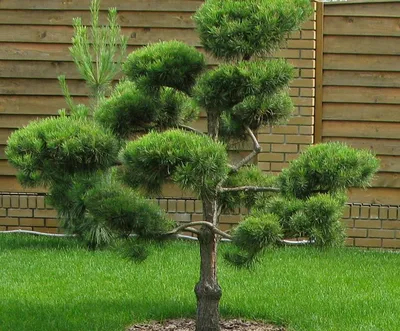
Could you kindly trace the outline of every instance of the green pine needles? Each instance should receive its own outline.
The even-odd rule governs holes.
[[[207,0],[194,17],[204,49],[223,62],[217,68],[206,70],[205,56],[195,48],[178,41],[165,41],[149,45],[130,54],[122,67],[126,76],[111,89],[111,82],[119,71],[127,40],[121,36],[115,9],[109,11],[108,27],[98,27],[99,0],[92,0],[92,28],[83,27],[80,18],[74,21],[75,32],[71,53],[79,71],[91,89],[94,101],[90,107],[73,104],[64,76],[59,78],[70,112],[61,111],[60,116],[34,122],[12,134],[8,141],[7,154],[10,163],[18,169],[18,178],[24,186],[46,186],[49,190],[51,203],[58,211],[65,229],[81,238],[92,248],[103,247],[120,238],[129,239],[130,256],[142,261],[147,255],[146,247],[147,241],[174,238],[179,232],[189,231],[199,239],[201,261],[200,279],[195,288],[198,307],[195,331],[218,331],[220,289],[217,278],[217,245],[221,237],[233,241],[225,258],[236,266],[251,266],[266,248],[288,244],[286,238],[306,238],[309,243],[322,248],[342,244],[345,235],[340,220],[348,188],[368,186],[380,164],[371,152],[354,149],[339,143],[320,144],[311,147],[278,176],[265,174],[256,165],[250,165],[261,149],[255,131],[264,125],[283,123],[291,116],[293,105],[288,93],[295,69],[284,60],[271,58],[272,53],[282,45],[290,32],[299,28],[312,12],[310,0]],[[162,191],[163,185],[171,181],[202,201],[203,217],[201,221],[176,225],[157,204],[148,199]],[[220,214],[241,207],[249,208],[249,215],[229,233],[222,231],[219,225]],[[226,148],[231,143],[251,140],[254,150],[235,164],[230,159]],[[195,129],[190,124],[201,112],[207,114],[207,134]]]

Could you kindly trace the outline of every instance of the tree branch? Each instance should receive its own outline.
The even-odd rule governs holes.
[[[199,135],[207,135],[201,131],[198,130],[192,127],[184,125],[178,125],[178,128],[182,129],[182,130],[195,133]]]
[[[222,187],[217,190],[220,192],[237,192],[242,191],[249,192],[247,191],[260,192],[281,192],[280,188],[270,187],[248,186],[241,186],[239,187]]]
[[[261,147],[259,143],[252,130],[247,126],[246,125],[246,130],[249,134],[253,142],[253,151],[248,155],[236,164],[232,169],[232,171],[237,172],[240,168],[246,164],[261,152]]]
[[[224,238],[228,239],[232,239],[232,236],[222,231],[215,226],[211,223],[204,221],[199,221],[197,222],[193,222],[185,224],[183,224],[171,231],[166,233],[166,235],[173,235],[183,230],[185,230],[189,231],[198,235],[200,234],[200,231],[196,229],[192,228],[192,226],[198,226],[196,225],[206,226],[210,228],[214,233],[219,235]]]

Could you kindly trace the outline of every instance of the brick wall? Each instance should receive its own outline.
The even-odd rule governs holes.
[[[384,248],[400,248],[400,206],[358,204],[354,203],[347,206],[343,217],[343,220],[347,228],[347,233],[348,237],[346,241],[347,245],[352,246]]]
[[[284,57],[296,68],[296,75],[294,80],[291,85],[290,94],[295,107],[293,115],[287,124],[271,127],[266,127],[259,131],[258,136],[262,151],[258,157],[258,164],[262,170],[277,173],[287,166],[288,162],[296,158],[298,154],[314,142],[314,115],[315,93],[315,70],[316,48],[316,16],[311,20],[304,24],[302,30],[292,33],[286,48],[281,50],[277,55]]]
[[[400,248],[400,206],[394,206],[359,204],[348,204],[343,215],[343,220],[347,233],[346,245],[351,246],[378,248]],[[59,233],[58,222],[56,218],[56,212],[47,204],[43,195],[27,194],[0,194],[0,231],[23,229],[51,233]],[[200,200],[189,198],[176,199],[175,197],[157,199],[158,204],[169,213],[170,217],[181,223],[203,220],[202,215],[202,205]],[[246,209],[238,210],[230,215],[222,215],[220,219],[220,228],[225,231],[230,229],[241,220],[246,213]]]

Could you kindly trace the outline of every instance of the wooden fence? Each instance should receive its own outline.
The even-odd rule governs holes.
[[[379,0],[372,3],[353,2],[318,3],[315,17],[305,24],[301,30],[292,34],[285,48],[276,55],[284,57],[295,65],[297,74],[290,91],[296,108],[294,116],[287,125],[263,129],[258,136],[264,152],[258,156],[258,164],[265,171],[278,172],[314,141],[345,141],[356,147],[369,148],[375,151],[382,161],[382,168],[370,191],[354,190],[344,216],[344,221],[348,229],[348,245],[379,247],[400,247],[400,58],[400,2]],[[57,114],[58,109],[66,107],[56,77],[65,73],[73,96],[79,102],[87,101],[87,89],[76,70],[68,51],[72,34],[72,17],[82,17],[84,25],[89,23],[89,0],[1,0],[0,6],[0,230],[21,228],[53,232],[57,231],[56,212],[46,205],[40,193],[45,190],[23,190],[16,181],[14,169],[8,165],[4,152],[7,140],[11,132],[35,119]],[[199,48],[200,44],[190,17],[203,1],[191,0],[102,0],[101,22],[105,24],[107,7],[118,7],[119,19],[124,34],[129,36],[129,51],[158,40],[178,39]],[[201,202],[169,186],[158,203],[178,221],[201,220]],[[240,219],[240,213],[233,215],[223,215],[221,219],[224,228],[228,228]],[[205,118],[193,124],[200,129],[205,130]],[[209,64],[216,64],[215,60],[209,57]]]
[[[358,148],[365,148],[373,150],[381,160],[381,169],[370,190],[353,190],[350,201],[377,204],[400,205],[400,28],[400,1],[354,2],[331,2],[319,5],[320,25],[318,31],[316,123],[316,141],[342,141]]]

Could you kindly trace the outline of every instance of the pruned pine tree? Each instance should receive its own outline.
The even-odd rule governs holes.
[[[217,277],[217,244],[222,237],[232,240],[231,248],[224,258],[236,266],[249,266],[265,248],[285,244],[286,237],[308,237],[311,244],[322,247],[343,243],[343,230],[340,219],[348,187],[367,187],[380,164],[369,151],[356,150],[339,143],[322,144],[311,147],[278,176],[267,175],[249,162],[262,150],[254,132],[262,126],[285,122],[293,108],[287,89],[293,76],[293,67],[284,60],[272,58],[272,54],[282,45],[290,32],[299,28],[312,12],[309,0],[208,0],[195,14],[194,18],[204,49],[222,62],[217,68],[207,71],[203,53],[178,41],[156,43],[131,53],[122,67],[127,78],[119,83],[108,98],[101,98],[92,117],[80,112],[35,122],[14,133],[8,141],[7,154],[10,162],[19,169],[18,178],[26,186],[42,185],[49,188],[50,198],[63,220],[65,228],[83,238],[93,247],[98,247],[116,238],[135,234],[132,256],[143,260],[146,256],[145,244],[149,240],[162,240],[173,237],[181,231],[189,231],[198,237],[201,257],[200,278],[194,289],[197,299],[197,331],[219,331],[219,302],[222,294]],[[189,190],[203,202],[203,221],[179,225],[169,220],[165,213],[147,199],[150,195],[159,194],[165,181],[172,181],[185,190]],[[249,207],[249,215],[229,234],[219,228],[219,214],[241,206]],[[231,164],[226,150],[232,142],[241,142],[247,139],[252,141],[255,150],[236,164]],[[188,126],[202,108],[208,115],[208,133],[204,134]]]

